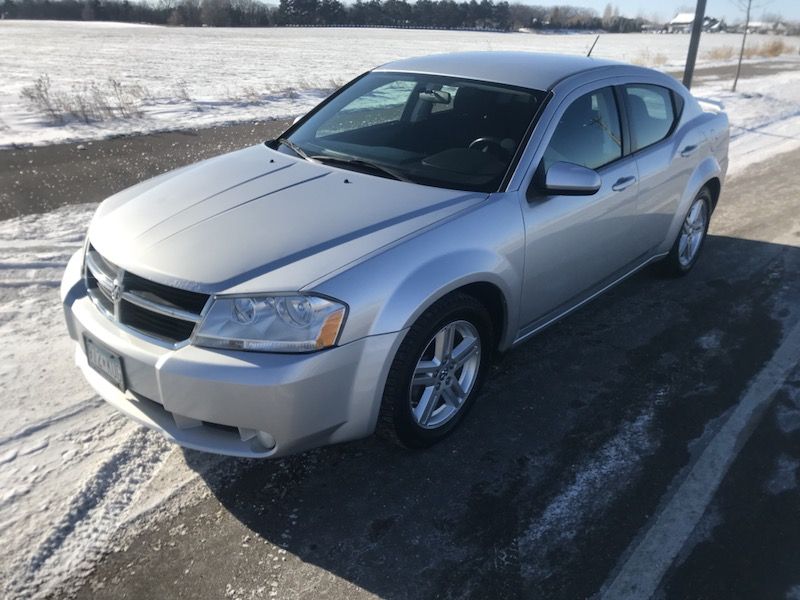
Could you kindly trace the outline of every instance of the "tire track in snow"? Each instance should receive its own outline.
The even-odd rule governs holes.
[[[81,413],[95,409],[103,405],[104,401],[98,397],[93,397],[56,413],[29,424],[8,436],[0,437],[0,447],[1,447],[13,442],[17,442],[24,438],[54,425],[60,422],[71,418]]]
[[[114,533],[126,520],[126,514],[135,501],[141,488],[154,474],[169,452],[170,445],[157,435],[140,428],[127,438],[122,444],[82,485],[69,502],[63,515],[47,536],[30,555],[18,559],[11,569],[12,574],[7,589],[8,598],[39,598],[57,588],[62,589],[70,582],[88,573],[97,559],[105,552]]]

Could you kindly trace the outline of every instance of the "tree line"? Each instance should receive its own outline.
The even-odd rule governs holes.
[[[127,0],[1,0],[0,17],[8,19],[39,19],[130,22],[182,26],[258,26],[357,26],[496,30],[506,31],[527,28],[538,30],[601,30],[617,32],[639,31],[645,20],[621,17],[618,10],[609,4],[601,17],[593,9],[563,5],[549,7],[508,3],[504,0],[471,0],[457,2],[453,0],[362,0],[347,4],[339,0],[281,0],[277,7],[254,0],[157,0],[153,2],[139,2]]]

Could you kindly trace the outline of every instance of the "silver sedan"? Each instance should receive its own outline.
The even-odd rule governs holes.
[[[652,70],[590,58],[522,53],[477,52],[423,57],[386,64],[351,81],[274,140],[171,172],[116,194],[101,204],[91,222],[85,246],[69,263],[60,290],[78,365],[95,390],[118,410],[186,447],[239,456],[276,456],[378,433],[407,447],[428,447],[457,428],[475,400],[494,354],[512,348],[651,262],[670,275],[685,275],[697,261],[727,169],[728,121],[723,112],[706,110],[675,80]]]

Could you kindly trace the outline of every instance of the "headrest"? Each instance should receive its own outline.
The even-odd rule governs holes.
[[[453,102],[454,110],[463,114],[484,115],[493,107],[494,93],[489,91],[478,88],[465,86],[459,88],[455,95]]]

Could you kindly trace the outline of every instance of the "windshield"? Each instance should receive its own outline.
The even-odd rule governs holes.
[[[438,76],[406,73],[371,72],[356,81],[312,114],[281,142],[274,143],[282,152],[299,154],[304,158],[371,174],[440,187],[487,192],[497,191],[510,164],[544,96],[542,92],[489,83]]]

